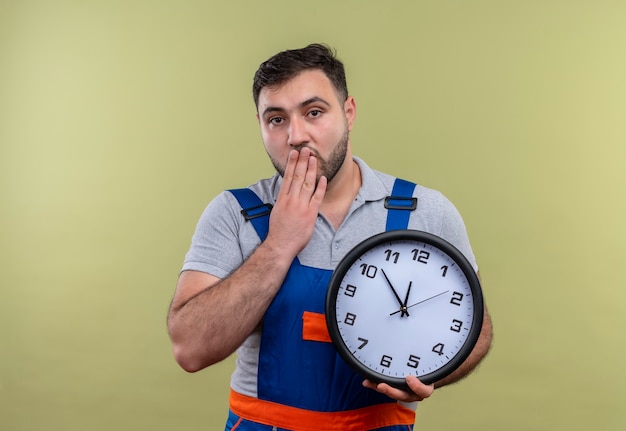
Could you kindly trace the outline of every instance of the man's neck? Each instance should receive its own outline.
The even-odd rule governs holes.
[[[348,154],[345,163],[329,184],[320,211],[332,224],[336,230],[339,228],[346,216],[361,186],[362,182],[360,169],[358,165],[352,158],[351,154]]]

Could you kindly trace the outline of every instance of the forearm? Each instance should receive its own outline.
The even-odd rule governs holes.
[[[177,292],[195,292],[188,296],[182,294],[174,298],[168,318],[168,329],[173,345],[175,358],[182,368],[190,372],[197,371],[224,359],[234,352],[259,323],[281,285],[291,262],[292,258],[282,255],[269,243],[262,243],[243,265],[230,276],[212,285],[188,287],[199,280],[193,280],[193,274],[185,279],[186,273],[182,273]]]
[[[490,317],[485,306],[483,321],[479,338],[474,348],[466,360],[451,374],[439,381],[435,382],[435,388],[437,388],[457,382],[472,372],[487,354],[490,348],[492,339],[492,325]]]
[[[320,177],[316,187],[317,161],[309,149],[304,148],[299,152],[295,150],[290,151],[281,187],[270,217],[268,236],[242,265],[230,276],[223,280],[197,272],[188,277],[182,274],[177,287],[168,318],[168,327],[177,362],[186,370],[192,372],[202,369],[229,356],[251,333],[259,323],[274,297],[280,288],[294,258],[308,243],[314,231],[319,209],[325,195],[327,183],[325,177]]]

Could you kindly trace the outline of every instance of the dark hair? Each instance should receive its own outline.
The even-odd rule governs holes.
[[[326,75],[333,85],[341,100],[347,100],[348,93],[343,62],[336,58],[335,51],[323,44],[311,44],[303,48],[279,52],[261,64],[255,74],[253,84],[253,96],[255,105],[258,106],[259,94],[264,87],[277,87],[306,70],[320,70]]]

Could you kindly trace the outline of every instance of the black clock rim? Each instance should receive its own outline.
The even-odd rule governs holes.
[[[348,252],[340,262],[331,276],[326,294],[325,307],[326,324],[332,341],[342,359],[356,371],[371,381],[387,383],[391,386],[402,389],[408,389],[405,378],[395,378],[380,374],[365,366],[353,356],[345,344],[338,329],[335,306],[337,297],[342,279],[353,264],[364,252],[383,243],[404,240],[420,241],[440,249],[454,260],[467,278],[472,294],[474,309],[474,318],[467,337],[462,347],[450,361],[440,368],[430,373],[418,376],[421,381],[426,384],[432,384],[448,376],[462,364],[470,354],[478,340],[482,326],[484,309],[482,290],[479,279],[471,264],[463,254],[453,245],[439,236],[419,230],[403,229],[383,232],[370,237],[358,244]]]

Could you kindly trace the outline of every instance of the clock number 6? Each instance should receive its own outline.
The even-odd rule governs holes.
[[[387,355],[383,355],[380,362],[380,365],[385,367],[388,368],[391,366],[391,362],[393,358]]]

